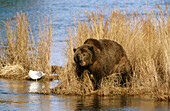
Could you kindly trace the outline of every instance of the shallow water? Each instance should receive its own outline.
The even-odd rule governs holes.
[[[147,1],[147,6],[149,10],[155,7],[155,4],[161,1],[160,6],[163,10],[165,12],[164,0],[85,0],[25,0],[0,0],[0,35],[4,41],[6,37],[5,32],[5,27],[4,23],[7,19],[15,20],[14,16],[15,16],[16,12],[24,12],[28,13],[30,20],[32,25],[36,24],[36,18],[39,12],[43,15],[48,15],[51,10],[52,22],[53,20],[52,29],[53,27],[52,53],[51,64],[60,65],[64,63],[64,49],[66,49],[66,43],[65,41],[67,37],[67,32],[64,30],[69,27],[73,27],[74,22],[72,18],[80,12],[82,12],[79,17],[83,19],[84,15],[83,13],[85,9],[87,12],[92,11],[99,11],[100,9],[104,9],[105,4],[105,11],[107,15],[109,9],[114,10],[118,8],[124,12],[127,8],[127,13],[134,12],[136,9],[143,14],[145,14],[146,6]],[[54,111],[65,110],[166,110],[170,110],[170,103],[166,102],[160,102],[149,99],[144,99],[142,96],[141,98],[137,97],[116,96],[108,97],[100,97],[90,96],[86,97],[74,96],[49,95],[37,94],[32,93],[34,92],[40,91],[44,88],[48,88],[47,89],[55,87],[57,83],[57,81],[42,83],[43,82],[25,81],[20,81],[0,79],[0,110],[19,110],[36,111],[40,110],[45,111],[50,110]],[[170,5],[170,1],[166,0],[168,5]],[[36,28],[32,32],[36,32]]]
[[[0,110],[17,110],[38,111],[47,111],[52,110],[50,111],[75,110],[126,110],[162,110],[166,111],[170,110],[170,103],[166,102],[160,102],[149,99],[144,99],[137,97],[116,96],[103,97],[95,96],[88,96],[84,97],[78,96],[69,96],[55,95],[51,95],[35,94],[32,92],[40,91],[44,88],[50,88],[54,87],[57,83],[57,81],[54,81],[50,83],[48,82],[45,83],[32,81],[24,81],[26,80],[20,81],[12,80],[0,79]]]

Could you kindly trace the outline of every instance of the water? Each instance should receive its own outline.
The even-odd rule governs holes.
[[[34,94],[30,92],[34,92],[42,90],[40,89],[47,88],[45,89],[54,87],[57,83],[57,81],[53,81],[52,83],[46,82],[46,83],[30,81],[22,81],[10,80],[0,79],[0,110],[12,110],[16,111],[20,110],[35,111],[52,111],[73,110],[100,110],[98,109],[105,110],[162,110],[166,111],[170,110],[170,104],[167,102],[158,102],[153,100],[136,97],[116,96],[105,97],[93,96],[88,96],[84,97],[78,96],[72,96],[52,95]]]
[[[160,2],[160,6],[163,10],[165,12],[164,0],[85,0],[25,0],[0,0],[0,35],[2,38],[6,38],[5,31],[5,26],[3,22],[5,22],[7,18],[13,21],[15,20],[14,15],[15,17],[16,12],[23,12],[28,13],[32,25],[36,20],[36,18],[39,12],[43,15],[47,15],[51,12],[52,19],[53,23],[52,26],[53,30],[52,53],[51,64],[63,65],[64,61],[64,53],[63,51],[66,47],[66,43],[65,41],[67,37],[67,32],[64,30],[69,27],[73,27],[74,22],[72,18],[80,12],[81,12],[80,17],[81,18],[85,17],[83,13],[85,9],[87,12],[92,11],[99,11],[100,9],[104,9],[105,4],[105,9],[106,15],[110,9],[114,10],[118,8],[124,12],[127,8],[127,13],[134,12],[136,9],[143,14],[145,14],[146,6],[146,1],[148,9],[154,8],[156,3]],[[0,110],[29,110],[27,111],[40,110],[45,111],[50,110],[54,111],[61,110],[166,110],[170,110],[170,106],[168,102],[160,102],[149,99],[144,99],[142,96],[141,98],[137,97],[115,96],[109,97],[101,97],[89,96],[87,97],[73,96],[51,95],[33,94],[33,92],[39,91],[44,88],[51,88],[56,86],[57,81],[43,83],[39,82],[27,81],[20,81],[0,79]],[[166,0],[168,5],[170,5],[170,1]],[[36,29],[32,31],[36,31]],[[170,11],[170,9],[167,10]]]

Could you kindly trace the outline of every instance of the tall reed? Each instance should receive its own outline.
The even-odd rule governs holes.
[[[75,20],[74,30],[69,29],[69,36],[67,49],[67,53],[66,57],[69,63],[65,65],[65,69],[61,75],[59,75],[61,82],[54,90],[55,93],[69,94],[73,94],[86,95],[95,93],[100,95],[119,94],[128,94],[132,95],[137,94],[151,94],[157,98],[167,98],[164,100],[169,100],[170,90],[170,49],[169,51],[170,43],[170,33],[169,12],[164,12],[158,7],[159,13],[157,13],[152,10],[146,12],[146,15],[143,15],[137,11],[129,15],[127,14],[122,14],[121,11],[111,11],[109,15],[106,15],[102,9],[100,12],[84,12],[85,16],[82,21],[78,16]],[[108,39],[113,40],[121,44],[125,50],[132,65],[133,69],[134,75],[132,79],[132,88],[121,88],[116,86],[119,86],[113,82],[115,78],[103,80],[102,87],[99,91],[93,91],[92,85],[86,85],[91,82],[78,81],[75,72],[75,67],[73,59],[74,55],[73,48],[82,45],[84,41],[89,38],[102,39]]]
[[[33,21],[36,23],[38,31],[33,33],[32,30],[33,26],[31,26],[28,15],[25,15],[27,14],[20,12],[22,13],[16,13],[15,19],[14,22],[9,19],[7,22],[4,22],[6,26],[6,30],[7,42],[7,48],[5,56],[5,66],[10,66],[19,65],[25,70],[22,75],[26,75],[28,74],[28,70],[39,70],[49,74],[51,70],[50,64],[51,50],[51,41],[52,37],[51,32],[51,19],[50,15],[45,17],[40,15],[39,16],[37,19],[37,22]],[[2,71],[1,72],[1,76],[7,74]],[[3,67],[3,70],[6,70],[4,69],[8,67]]]

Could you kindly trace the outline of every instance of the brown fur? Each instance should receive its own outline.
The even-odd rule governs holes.
[[[76,63],[76,72],[78,75],[80,77],[84,71],[84,70],[88,70],[93,75],[96,82],[95,87],[96,89],[99,88],[101,81],[102,78],[113,73],[121,73],[122,75],[121,85],[126,84],[126,78],[129,82],[132,71],[132,69],[130,63],[124,50],[121,45],[113,41],[104,39],[99,40],[93,39],[88,39],[84,42],[85,43],[76,49],[74,49],[75,54],[74,55],[74,59]]]

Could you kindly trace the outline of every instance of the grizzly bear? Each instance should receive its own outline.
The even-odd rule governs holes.
[[[96,82],[94,86],[95,90],[96,89],[100,88],[100,86],[102,78],[114,73],[121,73],[121,75],[122,79],[120,83],[122,86],[126,86],[126,81],[130,81],[130,77],[132,76],[132,68],[129,60],[128,59],[126,54],[125,51],[121,45],[114,41],[105,39],[98,40],[90,38],[85,41],[83,45],[82,45],[76,49],[74,47],[74,60],[76,64],[76,72],[79,78],[81,76],[85,70],[87,70],[93,75],[94,79]]]

